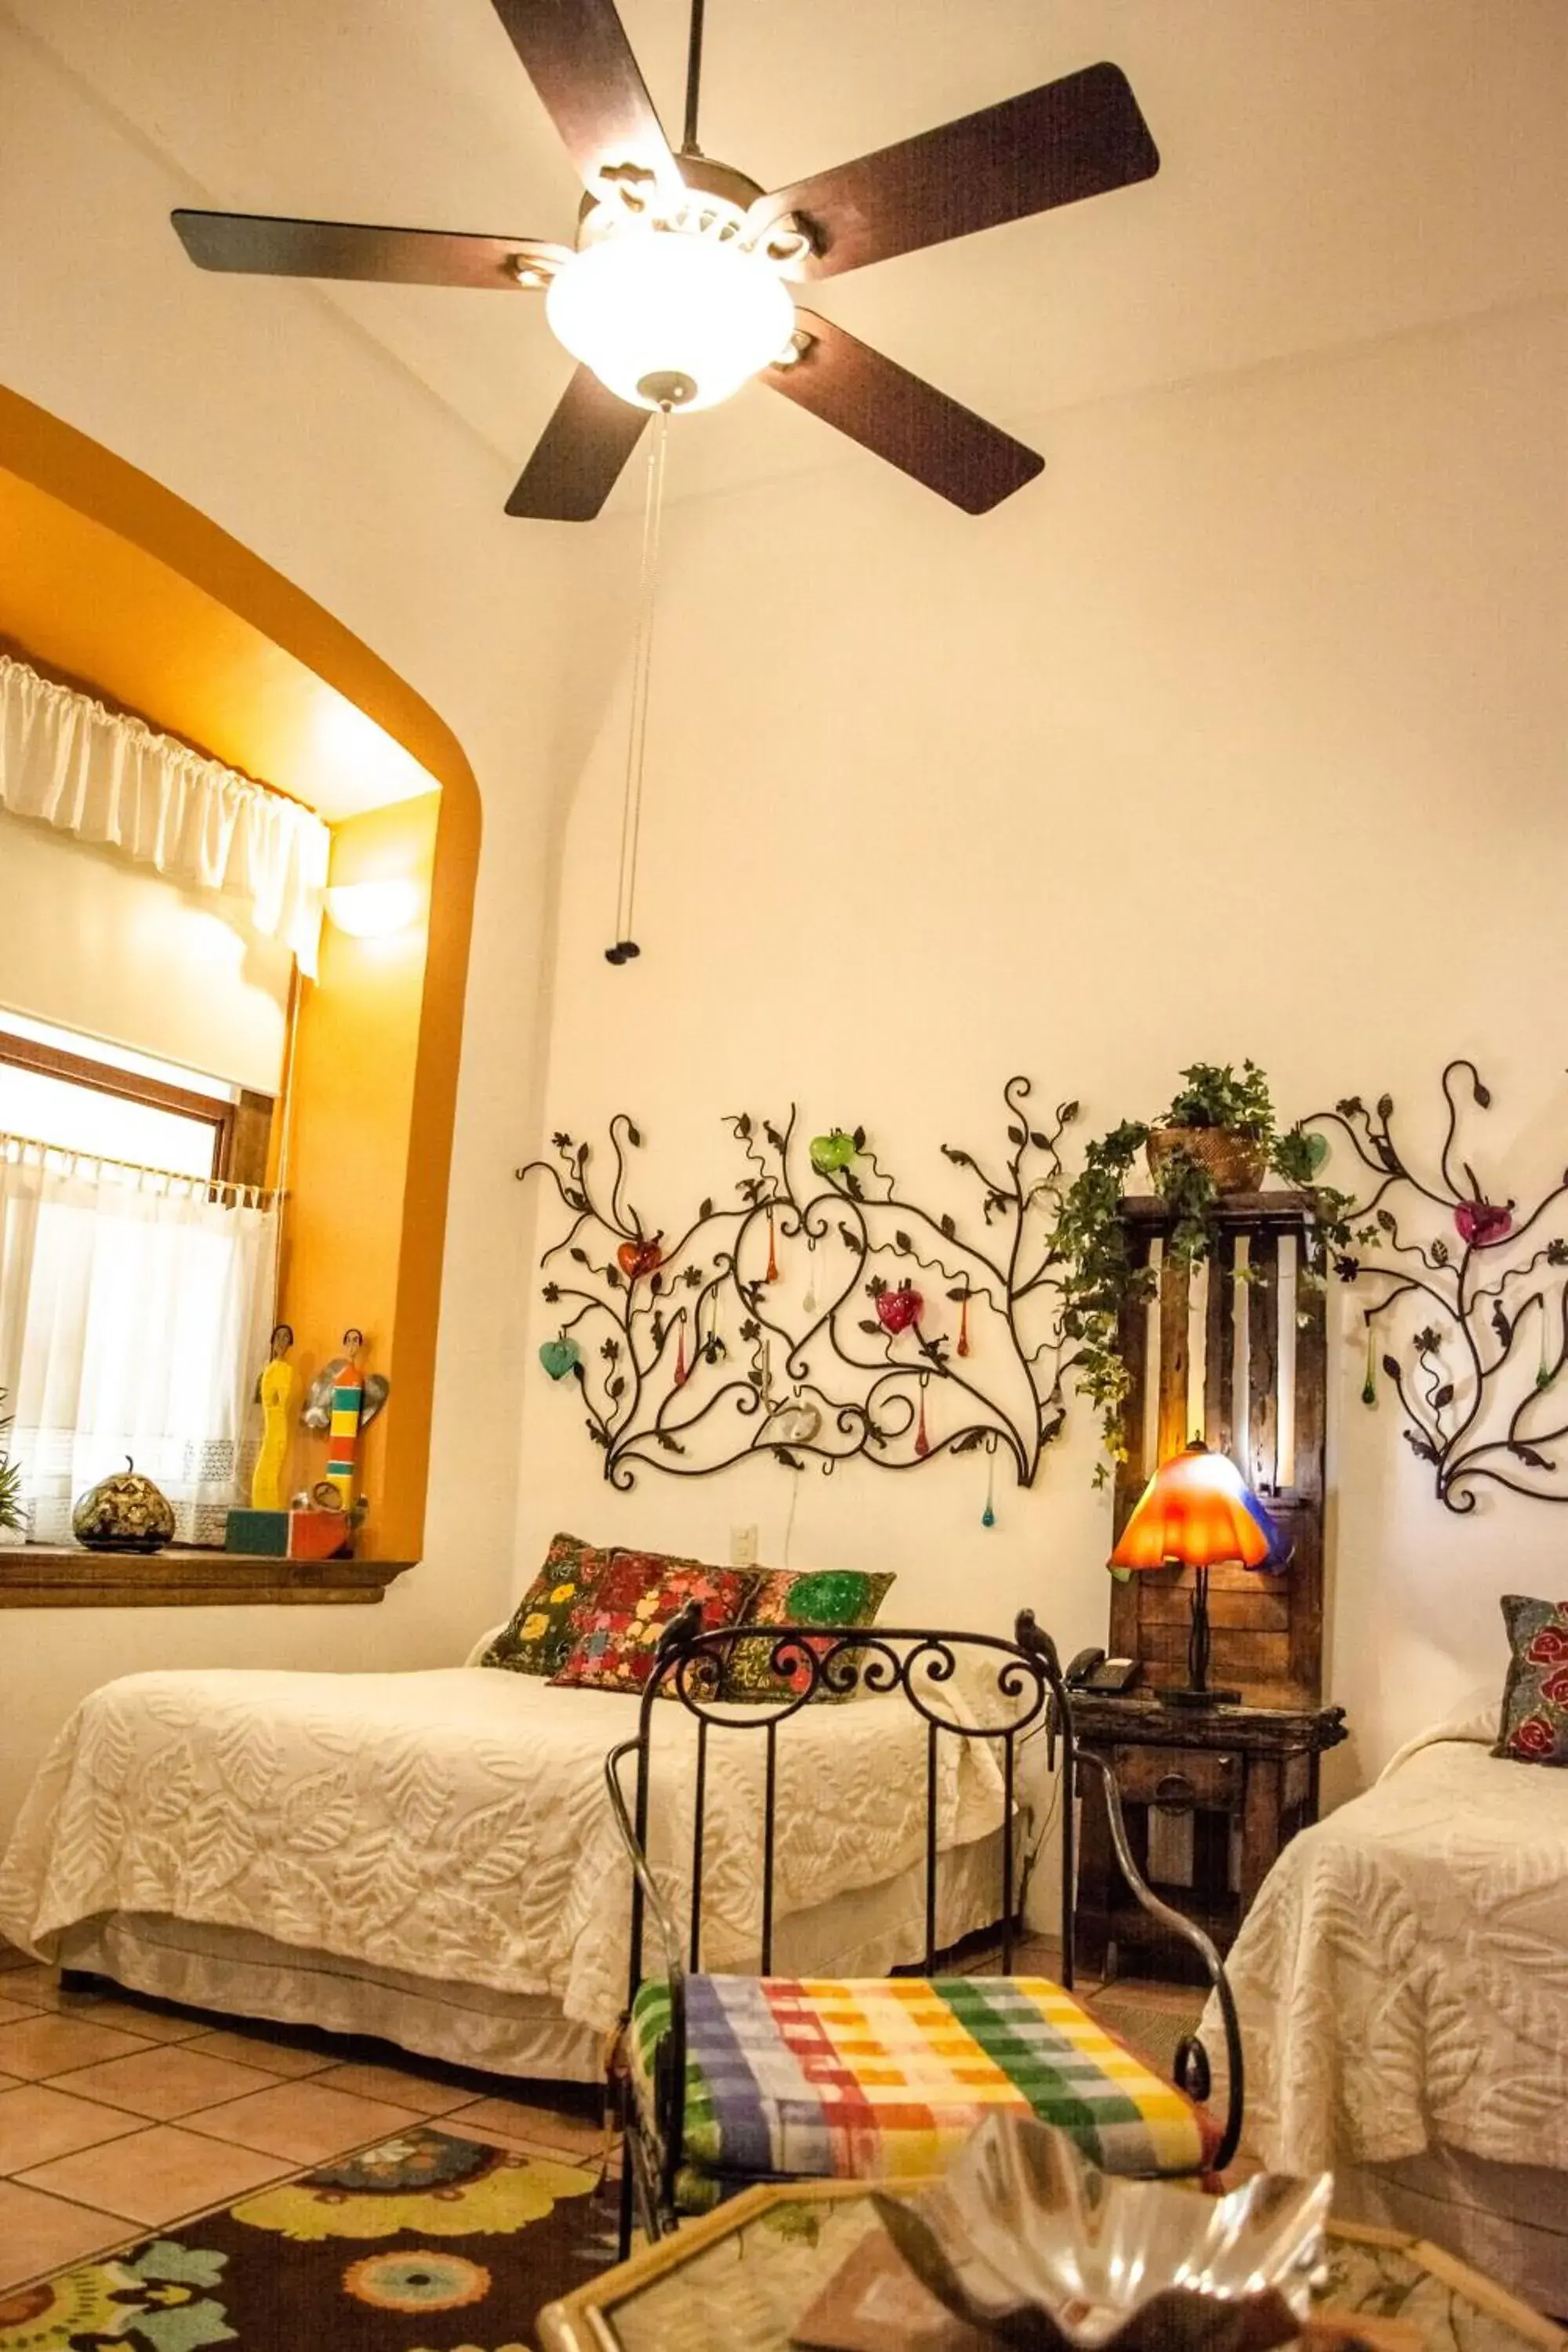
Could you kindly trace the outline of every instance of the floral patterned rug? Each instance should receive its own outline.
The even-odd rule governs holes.
[[[222,2344],[247,2352],[530,2352],[537,2311],[615,2260],[614,2192],[598,2192],[597,2174],[564,2162],[509,2152],[423,2126],[146,2240],[130,2250],[75,2265],[34,2287],[0,2291],[0,2352],[194,2352]]]

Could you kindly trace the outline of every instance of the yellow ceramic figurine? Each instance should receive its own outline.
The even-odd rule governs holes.
[[[287,1361],[287,1349],[293,1345],[294,1334],[289,1326],[281,1323],[272,1331],[269,1360],[258,1378],[258,1391],[263,1412],[263,1438],[251,1481],[251,1505],[254,1509],[275,1511],[284,1509],[290,1409],[298,1381],[293,1367]]]

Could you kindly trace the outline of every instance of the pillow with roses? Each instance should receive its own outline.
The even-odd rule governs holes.
[[[1555,1603],[1511,1594],[1500,1601],[1512,1654],[1503,1695],[1495,1755],[1522,1762],[1568,1767],[1568,1601]]]

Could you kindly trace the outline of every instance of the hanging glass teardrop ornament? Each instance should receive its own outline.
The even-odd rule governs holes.
[[[1376,1402],[1374,1338],[1371,1321],[1369,1317],[1366,1323],[1366,1359],[1362,1400],[1364,1405],[1373,1406]]]
[[[1537,1391],[1549,1389],[1552,1384],[1555,1375],[1555,1370],[1549,1361],[1548,1349],[1548,1320],[1543,1299],[1542,1304],[1540,1360],[1535,1381]]]
[[[960,1329],[955,1353],[961,1358],[967,1358],[971,1352],[967,1319],[969,1295],[966,1288],[961,1305],[961,1318]]]
[[[816,1310],[816,1300],[815,1293],[815,1282],[816,1244],[815,1239],[808,1235],[806,1243],[808,1256],[808,1273],[806,1288],[802,1304],[805,1314],[813,1315]]]
[[[683,1317],[678,1328],[678,1349],[674,1377],[674,1382],[677,1387],[684,1386],[689,1375],[689,1370],[685,1349],[685,1330]]]
[[[769,1283],[775,1283],[779,1278],[779,1270],[777,1259],[774,1213],[771,1205],[767,1213],[768,1245],[768,1260],[766,1278]]]
[[[987,1465],[986,1496],[981,1520],[982,1528],[992,1528],[996,1522],[994,1502],[994,1494],[996,1439],[994,1433],[986,1440]]]
[[[917,1457],[925,1458],[931,1453],[931,1444],[926,1424],[926,1397],[927,1377],[922,1373],[920,1383],[920,1402],[917,1432],[914,1444],[914,1450]]]

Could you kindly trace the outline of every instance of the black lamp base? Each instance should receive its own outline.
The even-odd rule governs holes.
[[[1241,1690],[1235,1688],[1196,1688],[1185,1686],[1160,1688],[1155,1694],[1158,1705],[1195,1711],[1224,1706],[1240,1705]]]

